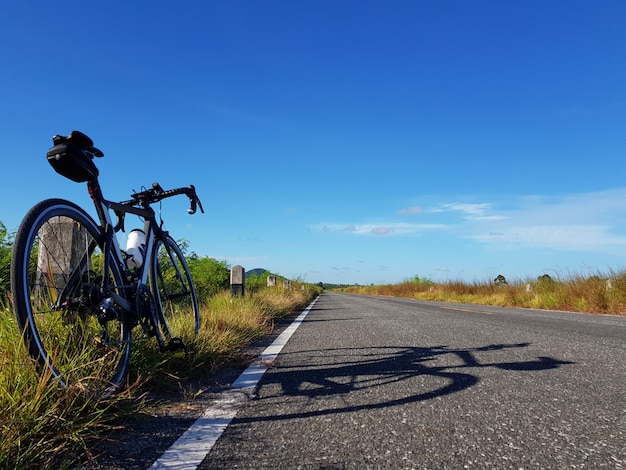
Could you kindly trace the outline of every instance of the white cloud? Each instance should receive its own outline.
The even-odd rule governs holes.
[[[261,263],[265,262],[269,259],[268,256],[262,256],[216,256],[213,258],[220,260],[226,260],[230,264],[244,264]]]
[[[460,212],[464,214],[475,216],[479,216],[484,214],[487,210],[491,208],[491,204],[487,203],[461,203],[455,202],[453,203],[446,203],[439,206],[431,210],[431,212],[445,212],[449,211]]]
[[[368,224],[326,224],[314,228],[314,230],[325,232],[349,232],[358,235],[406,235],[442,229],[445,226],[441,224],[420,224],[394,223]]]
[[[486,234],[477,234],[467,236],[482,243],[508,248],[530,247],[535,248],[545,248],[560,251],[601,251],[605,249],[621,247],[622,251],[626,244],[626,235],[617,236],[610,234],[608,226],[580,225],[536,225],[534,226],[512,226],[498,232],[490,232]]]
[[[422,207],[420,206],[411,206],[413,207],[409,207],[402,209],[398,210],[397,213],[399,215],[407,215],[422,214],[424,211]]]
[[[371,229],[371,233],[375,235],[387,235],[393,232],[393,228],[392,227],[384,226],[379,226]]]
[[[500,197],[494,202],[465,202],[439,203],[430,208],[415,206],[397,211],[398,215],[422,213],[425,220],[439,221],[445,216],[445,223],[430,223],[414,224],[398,222],[326,224],[312,229],[328,232],[346,232],[357,235],[396,236],[446,232],[461,239],[471,239],[481,244],[504,249],[544,248],[559,251],[594,252],[623,251],[626,246],[626,188],[594,192],[552,196],[521,196],[510,198]]]
[[[456,202],[452,203],[443,204],[429,211],[434,213],[447,212],[459,212],[463,214],[467,220],[480,220],[491,221],[504,219],[507,217],[500,215],[487,215],[487,212],[492,209],[493,204],[489,203],[461,203]]]
[[[525,196],[506,202],[507,210],[501,210],[499,218],[492,218],[484,212],[483,217],[471,219],[460,227],[466,238],[472,238],[482,243],[505,248],[539,247],[562,251],[599,252],[614,249],[623,250],[626,245],[626,189],[611,190],[547,197]]]

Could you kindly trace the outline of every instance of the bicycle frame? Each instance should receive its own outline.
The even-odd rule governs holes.
[[[154,244],[157,238],[163,238],[163,232],[157,223],[154,210],[150,206],[144,207],[138,207],[125,203],[118,203],[104,199],[98,180],[88,182],[89,193],[94,203],[100,224],[103,230],[104,238],[103,242],[104,262],[104,273],[110,272],[111,263],[115,263],[128,280],[130,273],[126,265],[116,234],[119,230],[123,230],[125,213],[136,215],[144,219],[144,225],[143,229],[146,236],[146,256],[142,265],[133,276],[133,282],[139,285],[147,285],[150,265]],[[128,314],[135,314],[137,305],[115,292],[111,289],[109,276],[104,276],[103,290]],[[117,223],[113,225],[110,210],[115,212],[118,217]]]

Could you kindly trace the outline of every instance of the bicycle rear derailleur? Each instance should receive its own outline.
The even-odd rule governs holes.
[[[119,313],[114,307],[114,300],[105,293],[100,285],[94,284],[86,283],[82,285],[81,292],[78,302],[79,310],[95,314],[99,321],[105,322],[119,319]]]

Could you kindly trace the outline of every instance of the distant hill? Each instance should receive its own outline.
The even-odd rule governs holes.
[[[255,276],[262,276],[269,272],[265,269],[261,268],[254,268],[256,269],[246,270],[245,275],[246,280],[248,277]]]

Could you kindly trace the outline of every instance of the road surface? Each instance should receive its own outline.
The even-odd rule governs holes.
[[[199,468],[206,469],[245,468],[363,469],[458,468],[626,468],[626,317],[501,308],[326,293],[322,295],[250,396],[242,401],[235,416]]]

